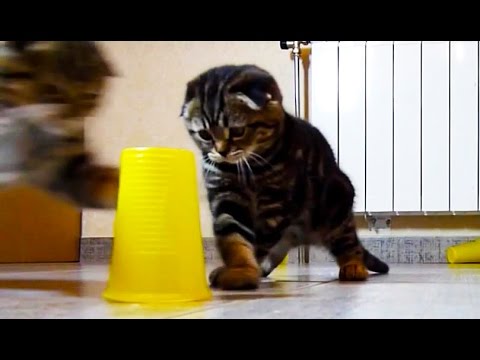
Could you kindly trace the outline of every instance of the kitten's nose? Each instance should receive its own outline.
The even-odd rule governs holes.
[[[221,156],[226,157],[229,152],[229,151],[226,147],[225,149],[219,150],[216,151],[221,155]]]
[[[215,142],[215,149],[219,155],[220,154],[222,157],[226,157],[226,156],[230,151],[230,147],[228,143],[225,141],[221,140]]]

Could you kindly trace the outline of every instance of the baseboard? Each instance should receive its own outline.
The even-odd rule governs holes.
[[[420,263],[446,263],[445,252],[446,248],[453,245],[472,240],[474,237],[387,237],[385,238],[365,238],[361,239],[367,249],[380,258],[390,264],[401,263],[417,264]],[[112,245],[112,238],[82,238],[80,248],[80,261],[83,263],[108,263],[111,257]],[[213,238],[204,238],[204,254],[206,262],[216,262],[220,259],[216,250]],[[332,262],[333,260],[325,250],[317,248],[310,248],[310,263],[314,264],[319,263]],[[289,259],[289,263],[297,263],[298,259],[298,250],[294,249],[290,252]]]

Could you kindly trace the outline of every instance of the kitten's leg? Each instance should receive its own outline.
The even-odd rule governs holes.
[[[319,240],[328,248],[330,252],[335,258],[339,267],[339,279],[343,281],[357,281],[366,280],[368,276],[368,270],[383,273],[388,272],[388,266],[384,263],[369,253],[363,246],[359,240],[352,210],[355,192],[349,178],[341,171],[336,174],[332,174],[323,185],[321,206],[315,210],[315,219],[323,219],[323,223],[330,229],[327,233],[323,233]]]
[[[342,281],[362,281],[368,279],[368,271],[363,259],[363,247],[358,240],[357,235],[352,233],[347,233],[335,239],[331,246],[330,251],[335,258],[340,268],[339,273],[339,279]]]
[[[119,173],[118,168],[95,165],[89,165],[80,173],[78,178],[73,180],[71,187],[71,192],[76,203],[83,207],[106,209],[114,209],[117,204],[119,181]]]
[[[265,256],[260,265],[262,272],[262,277],[267,277],[283,260],[287,255],[290,249],[299,245],[305,242],[305,235],[303,230],[301,226],[297,225],[293,225],[286,228],[284,232],[281,239],[270,249],[269,253]]]
[[[360,281],[368,279],[368,271],[363,260],[363,247],[359,241],[357,234],[353,216],[351,216],[347,222],[327,235],[328,241],[328,247],[330,252],[335,258],[337,263],[340,268],[339,273],[339,279],[342,281]]]
[[[87,157],[81,157],[71,161],[67,167],[60,171],[58,178],[51,184],[50,189],[51,191],[69,199],[76,206],[83,208],[113,209],[117,206],[117,201],[119,182],[119,170],[116,168],[92,164]]]
[[[331,253],[335,258],[340,268],[339,273],[339,279],[342,281],[362,281],[368,279],[368,270],[374,271],[380,273],[387,273],[389,269],[388,265],[381,261],[366,250],[359,240],[354,220],[352,215],[346,225],[342,226],[328,235],[328,247]]]
[[[255,257],[253,245],[245,238],[254,235],[251,231],[239,222],[231,215],[224,213],[216,217],[214,225],[217,247],[225,265],[213,270],[210,274],[209,279],[212,287],[218,287],[225,290],[240,290],[257,288],[259,284],[261,272]]]

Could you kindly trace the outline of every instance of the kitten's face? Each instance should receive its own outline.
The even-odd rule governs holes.
[[[91,114],[99,104],[105,86],[106,78],[113,75],[111,68],[101,53],[99,48],[92,42],[83,42],[41,41],[39,42],[8,42],[0,48],[0,107],[11,108],[28,105],[45,104],[52,104],[59,105],[59,118],[85,117]]]
[[[256,154],[260,155],[271,147],[282,131],[284,114],[281,94],[275,81],[267,72],[254,66],[224,66],[211,69],[189,82],[182,112],[186,126],[191,136],[199,148],[211,161],[219,162],[237,163]]]
[[[103,175],[103,168],[89,165],[91,157],[84,141],[84,125],[86,116],[90,116],[100,103],[108,77],[114,75],[111,68],[95,43],[82,41],[33,41],[29,42],[11,41],[0,44],[0,128],[0,156],[8,155],[12,160],[0,161],[0,185],[15,183],[20,180],[45,190],[59,192],[70,198],[75,197],[77,204],[101,204],[109,207],[116,201],[115,197],[109,195],[107,201],[102,198],[103,194],[92,193],[99,187],[111,194],[116,191],[116,172],[112,170],[111,177],[104,181],[101,174],[99,178],[86,171],[92,168]],[[78,197],[73,193],[82,192]]]

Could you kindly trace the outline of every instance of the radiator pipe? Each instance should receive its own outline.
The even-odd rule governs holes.
[[[301,117],[301,97],[300,82],[301,60],[301,53],[303,45],[308,45],[311,41],[280,41],[280,48],[284,50],[292,49],[294,64],[294,93],[295,117]],[[309,263],[309,250],[310,250],[308,246],[300,246],[298,249],[298,263],[302,265]]]

